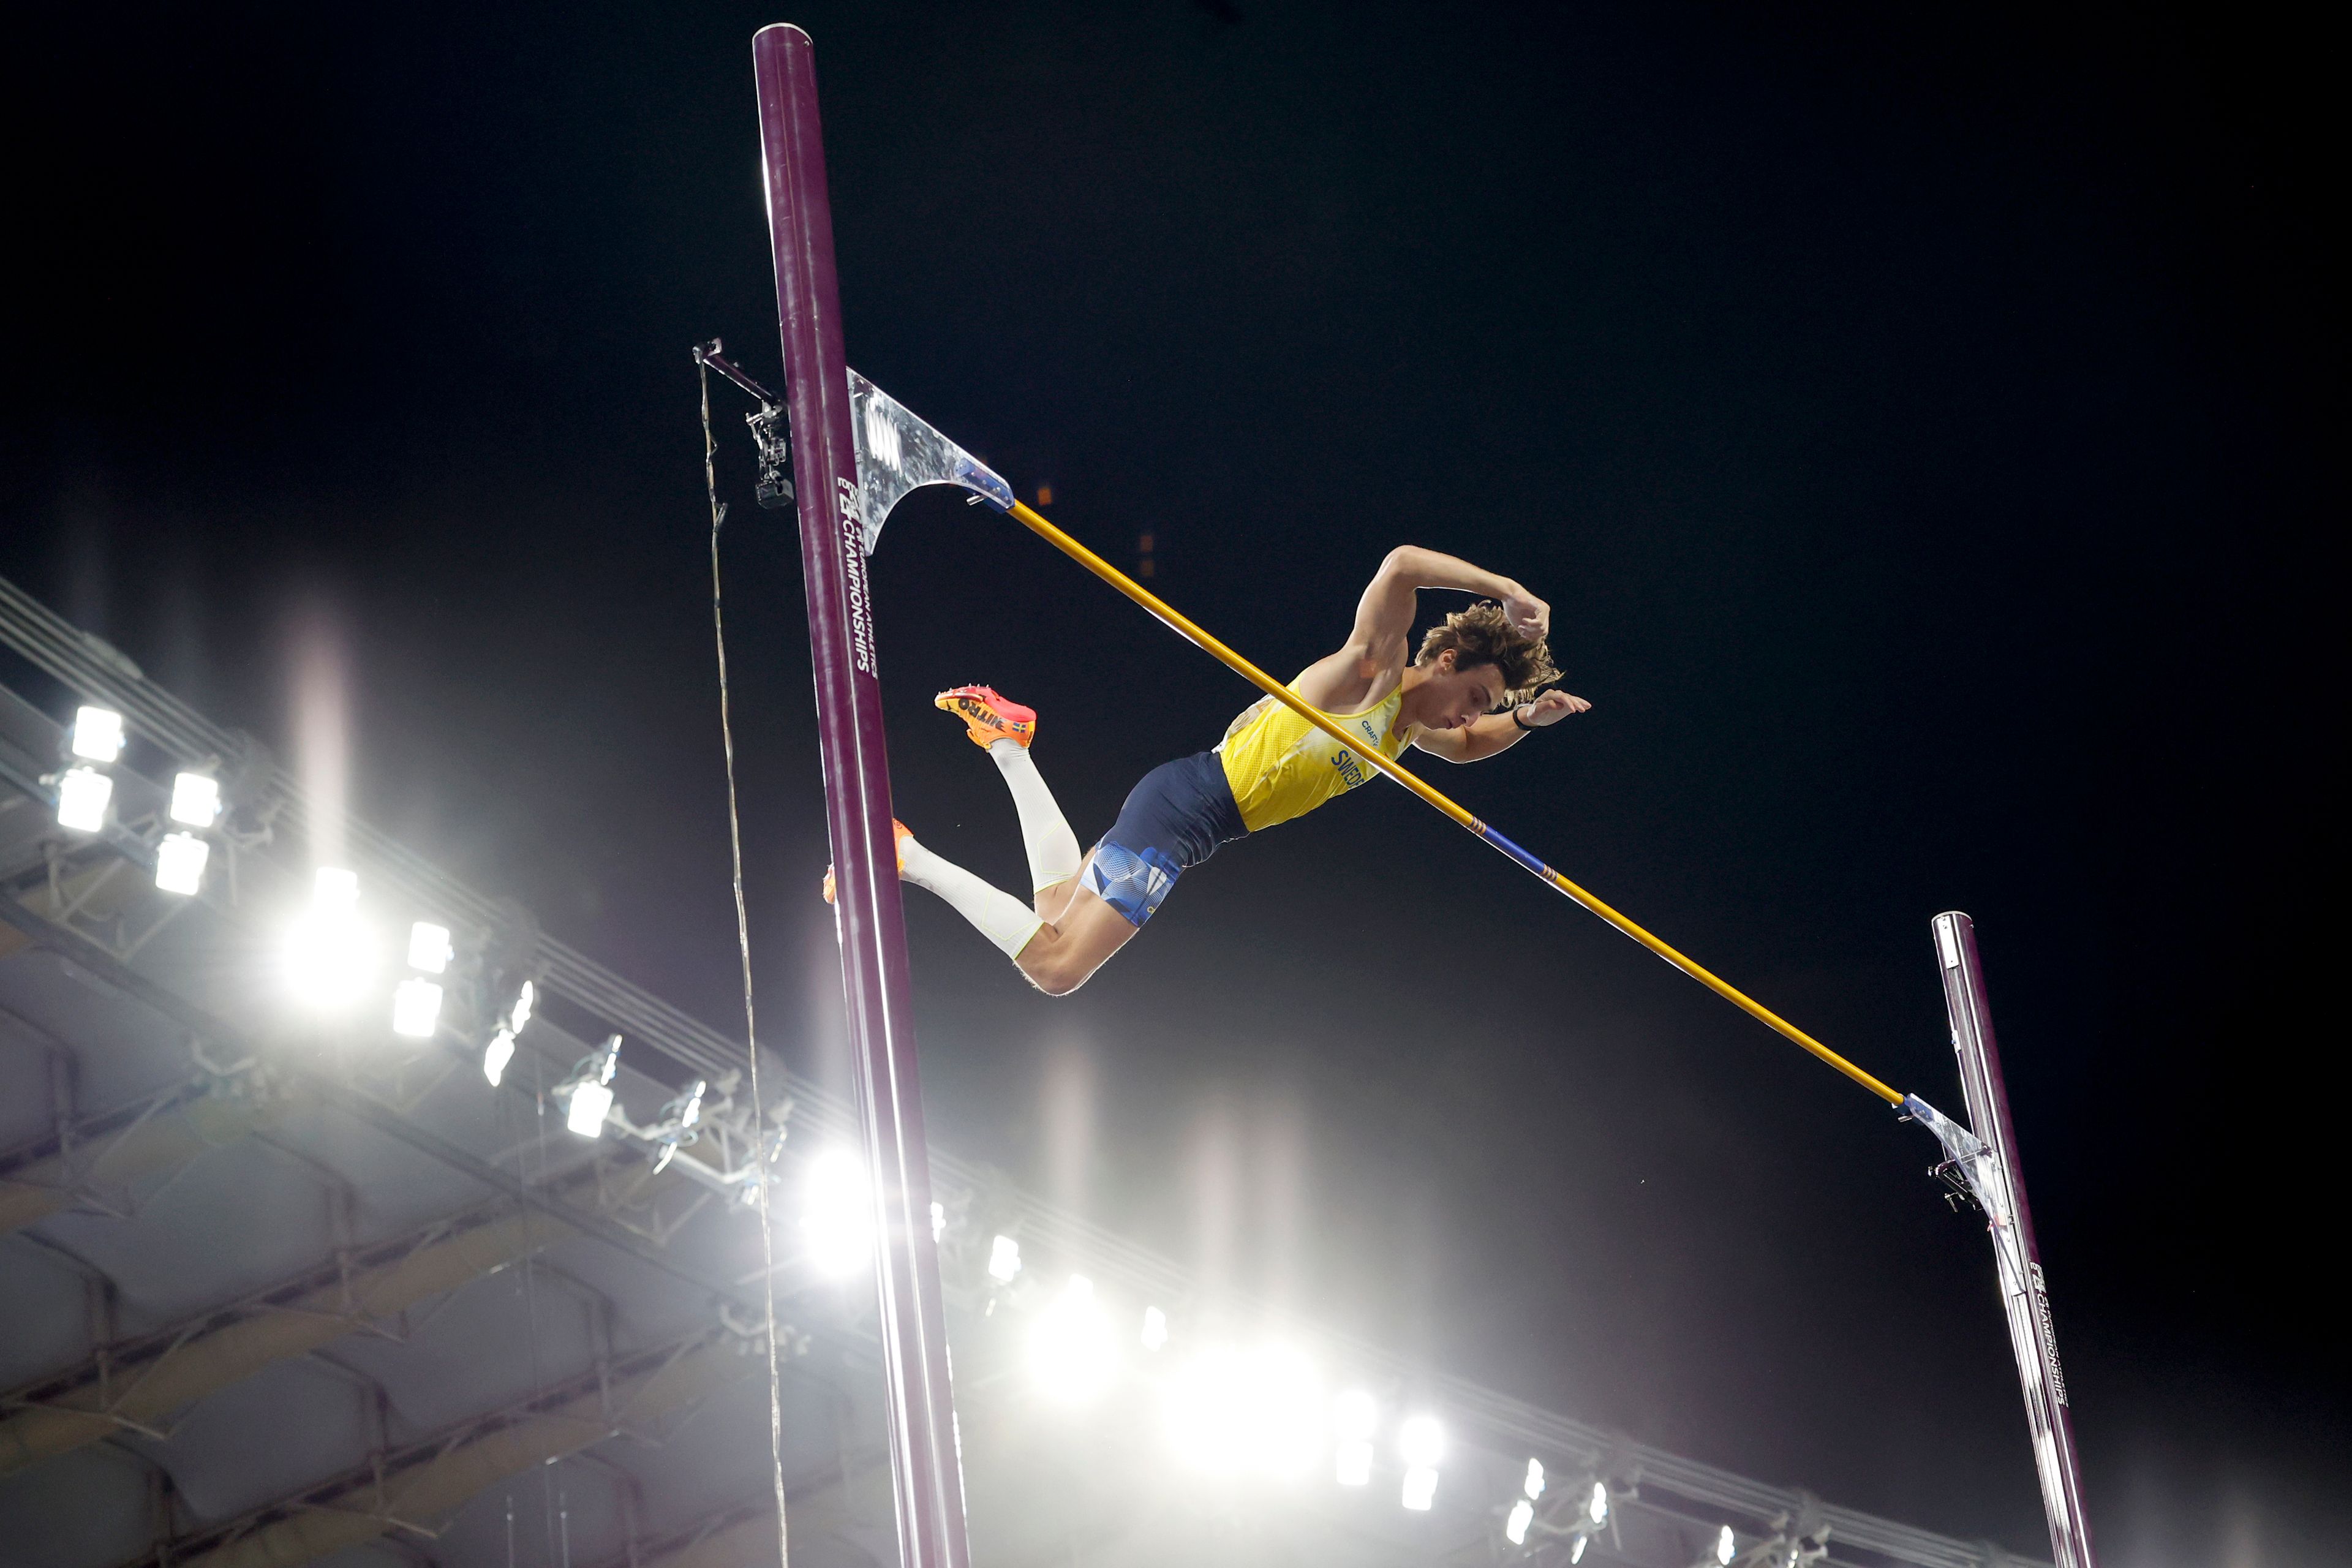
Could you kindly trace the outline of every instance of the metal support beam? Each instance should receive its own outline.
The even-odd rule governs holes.
[[[475,1419],[317,1487],[170,1544],[169,1560],[179,1568],[289,1568],[402,1531],[425,1534],[474,1495],[496,1483],[622,1433],[655,1431],[740,1376],[746,1363],[740,1343],[729,1335],[711,1335],[637,1355],[608,1369],[600,1367],[537,1400]],[[135,1562],[151,1563],[154,1554],[143,1553]]]
[[[299,1102],[297,1094],[242,1080],[226,1082],[206,1079],[176,1086],[157,1096],[84,1121],[37,1145],[0,1163],[0,1235],[22,1227],[81,1201],[107,1202],[105,1188],[126,1189],[151,1178],[175,1171],[206,1152],[238,1140],[278,1121]],[[0,900],[0,921],[15,917],[19,927],[41,918]],[[93,952],[102,952],[95,942],[73,933]]]
[[[777,298],[795,464],[795,484],[829,835],[833,849],[852,1072],[876,1208],[882,1348],[901,1557],[906,1568],[963,1568],[969,1560],[936,1251],[929,1230],[930,1184],[919,1091],[871,605],[865,560],[866,537],[813,55],[807,33],[781,24],[760,31],[753,48]]]
[[[0,1421],[0,1476],[100,1440],[122,1428],[152,1432],[175,1413],[279,1360],[305,1354],[575,1234],[577,1227],[551,1215],[529,1209],[451,1228],[446,1223],[317,1270],[244,1303],[102,1353],[92,1363],[25,1391],[8,1402],[18,1407]]]
[[[1971,1128],[1990,1157],[1974,1162],[1999,1267],[2000,1287],[2023,1394],[2057,1568],[2095,1568],[2064,1376],[2057,1351],[2050,1303],[2024,1186],[1971,918],[1956,910],[1937,915],[1932,922],[1954,1046]]]

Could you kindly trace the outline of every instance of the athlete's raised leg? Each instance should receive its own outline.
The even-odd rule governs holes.
[[[1056,997],[1073,993],[1139,930],[1096,892],[1073,880],[1065,886],[1066,896],[1057,918],[1045,921],[1015,957],[1016,965],[1043,993]]]
[[[1034,711],[1008,700],[986,686],[964,686],[939,694],[934,705],[964,721],[969,739],[987,751],[1006,783],[1021,823],[1038,914],[1050,921],[1067,904],[1066,890],[1079,873],[1082,857],[1078,843],[1028,752],[1037,726]]]

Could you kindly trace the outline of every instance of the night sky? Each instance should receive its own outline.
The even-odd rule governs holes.
[[[1852,7],[1191,5],[1103,7],[57,7],[11,25],[10,296],[0,398],[0,567],[205,710],[311,769],[292,693],[343,692],[352,807],[715,1025],[739,1027],[691,343],[716,334],[758,374],[778,368],[748,43],[760,24],[797,19],[817,40],[850,361],[1124,565],[1154,536],[1155,588],[1283,675],[1338,645],[1364,580],[1396,542],[1456,552],[1549,598],[1567,686],[1597,706],[1486,765],[1411,764],[1583,883],[1897,1086],[1959,1110],[1927,922],[1949,907],[1976,916],[2109,1568],[2352,1562],[2352,1372],[2344,1351],[2336,1066],[2341,722],[2319,539],[2340,531],[2341,324],[2317,41],[2238,10]],[[2041,1554],[2047,1545],[1984,1236],[1937,1199],[1927,1136],[1382,784],[1194,871],[1146,933],[1071,1000],[1049,1003],[936,900],[908,892],[929,1108],[940,1141],[1242,1288],[1568,1413],[1838,1501]],[[873,563],[898,811],[935,850],[1025,888],[1011,803],[931,692],[980,679],[1041,710],[1038,763],[1089,842],[1145,768],[1213,742],[1249,689],[1015,527],[938,492],[898,510]],[[840,1082],[842,1048],[795,541],[788,516],[753,510],[743,400],[719,387],[735,696],[764,1024],[796,1066]]]

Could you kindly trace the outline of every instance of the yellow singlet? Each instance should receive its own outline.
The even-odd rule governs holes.
[[[1244,826],[1253,832],[1297,817],[1372,777],[1375,770],[1352,750],[1342,746],[1273,698],[1265,697],[1239,714],[1216,748]],[[1363,736],[1368,749],[1394,759],[1412,740],[1410,732],[1392,732],[1402,695],[1402,686],[1376,706],[1354,715],[1326,714],[1344,730]]]

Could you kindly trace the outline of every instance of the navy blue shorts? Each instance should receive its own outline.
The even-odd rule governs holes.
[[[1207,859],[1221,844],[1244,837],[1247,833],[1225,775],[1222,759],[1212,751],[1155,767],[1132,789],[1111,829],[1096,847],[1082,883],[1139,929],[1148,921],[1183,871]]]

